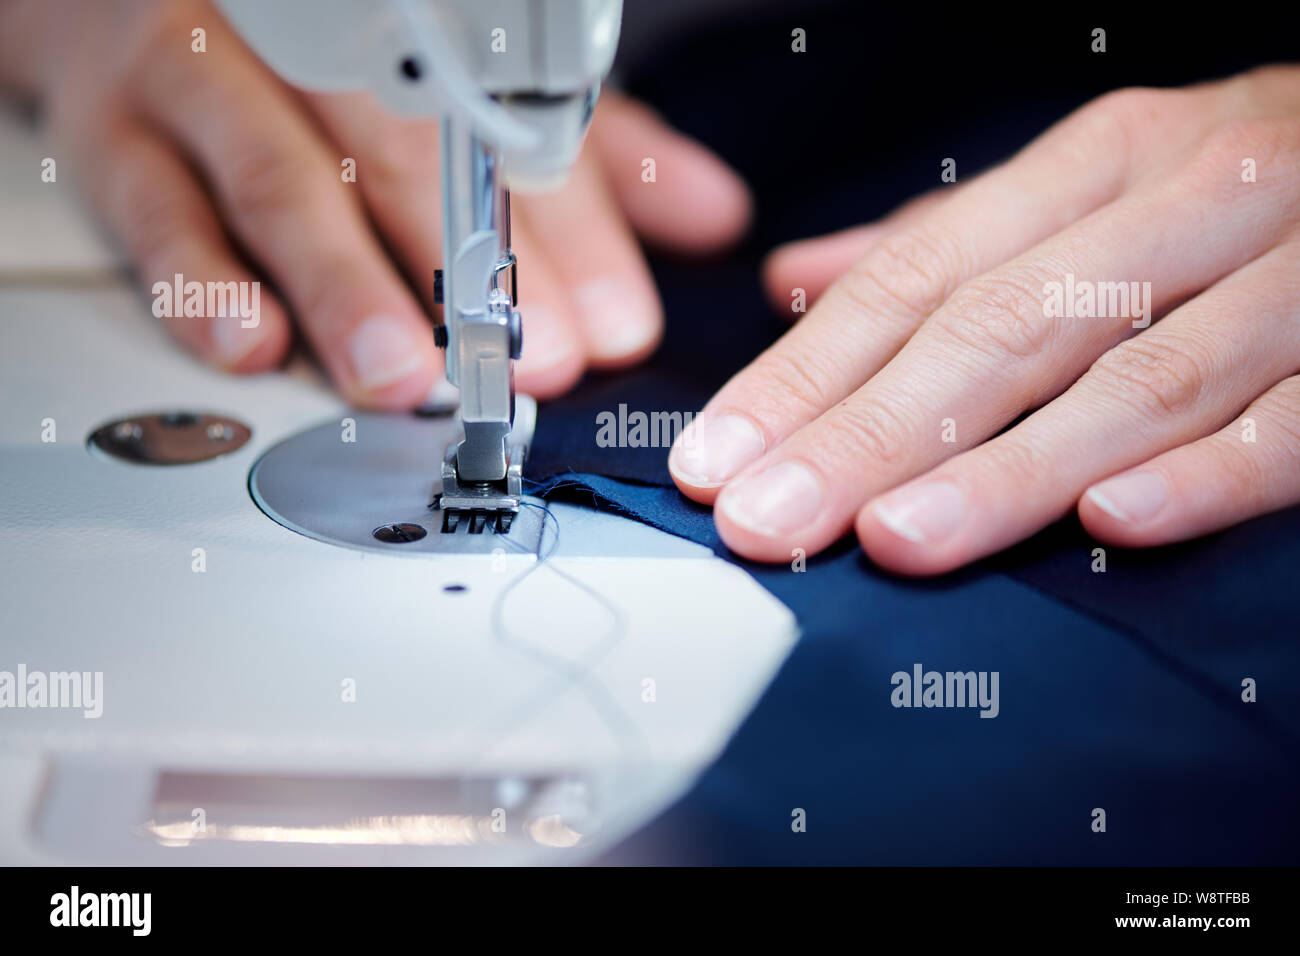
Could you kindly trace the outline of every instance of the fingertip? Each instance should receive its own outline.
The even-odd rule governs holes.
[[[214,320],[211,332],[211,359],[217,366],[232,374],[250,375],[268,371],[284,362],[292,341],[291,325],[286,312],[279,303],[268,303],[264,301],[255,325],[249,326],[246,320],[238,317],[218,318]]]
[[[697,213],[694,221],[676,237],[679,247],[701,253],[721,250],[735,243],[747,232],[754,216],[754,200],[749,187],[738,174],[713,154],[692,142],[689,146],[696,152],[695,165],[689,208]]]
[[[855,533],[864,552],[873,563],[891,573],[907,577],[927,577],[953,570],[958,565],[950,560],[945,560],[931,548],[923,547],[910,538],[906,530],[889,521],[869,502],[859,512],[855,520]]]
[[[819,240],[815,238],[791,241],[780,244],[769,251],[762,262],[765,275],[772,278],[785,278],[800,266],[817,261],[816,252]]]
[[[1100,542],[1121,547],[1138,547],[1144,543],[1141,535],[1130,523],[1116,516],[1114,505],[1105,499],[1104,492],[1096,492],[1097,486],[1092,486],[1079,499],[1076,510],[1080,521],[1089,536]]]
[[[781,310],[791,309],[794,295],[801,293],[805,308],[821,296],[831,284],[851,267],[883,232],[883,228],[876,223],[822,236],[790,242],[774,248],[764,260],[762,271],[765,288],[772,302]]]
[[[1171,502],[1173,497],[1169,478],[1156,468],[1145,467],[1116,475],[1089,487],[1079,499],[1077,510],[1081,522],[1089,533],[1100,540],[1125,547],[1140,547],[1167,542]]]
[[[420,405],[427,397],[441,374],[441,368],[431,363],[426,363],[388,385],[361,391],[354,391],[349,394],[350,401],[359,407],[381,411],[408,411]]]
[[[790,311],[796,318],[798,313],[792,309],[798,283],[795,278],[797,271],[793,264],[799,259],[798,244],[785,244],[770,251],[764,258],[760,267],[763,287],[770,303],[780,312]]]
[[[754,526],[728,506],[731,499],[723,488],[717,495],[714,504],[714,514],[715,526],[724,544],[733,552],[743,558],[762,563],[776,563],[790,560],[795,548],[786,544],[779,536],[771,534],[768,530]],[[801,549],[806,554],[813,553],[807,549]]]
[[[525,365],[521,363],[517,366],[515,376],[517,389],[538,399],[546,399],[556,397],[566,392],[576,384],[581,377],[584,370],[581,354],[576,350],[558,358],[553,364],[538,366]]]
[[[747,229],[753,217],[754,203],[749,187],[735,171],[703,145],[674,130],[647,107],[620,96],[602,97],[591,130],[607,177],[635,230],[651,242],[690,253],[710,253],[734,243]]]
[[[637,365],[648,359],[657,349],[661,341],[661,330],[655,330],[651,335],[634,348],[613,354],[603,355],[593,354],[589,357],[591,367],[596,370],[603,371],[616,371]]]
[[[583,344],[572,320],[547,304],[523,305],[522,349],[514,371],[516,388],[537,398],[554,397],[568,390],[580,379],[585,367]]]
[[[739,476],[723,488],[715,503],[715,523],[725,544],[744,558],[767,563],[787,562],[801,555],[806,556],[819,552],[839,538],[847,529],[848,522],[838,523],[828,508],[820,478],[803,462],[792,458],[772,464],[760,463]]]
[[[693,141],[682,139],[677,165],[682,171],[680,184],[673,197],[674,215],[662,221],[657,236],[651,229],[644,230],[648,237],[686,252],[701,254],[720,251],[734,244],[746,233],[753,219],[754,204],[751,192],[741,177],[707,149]]]
[[[725,484],[725,480],[710,480],[700,474],[700,464],[695,460],[700,452],[698,445],[701,421],[697,417],[674,440],[667,459],[667,467],[671,478],[681,493],[689,499],[703,505],[712,507]]]
[[[670,452],[668,463],[669,474],[680,492],[692,501],[712,507],[725,484],[700,484],[694,479],[679,472],[674,465],[673,453]]]
[[[713,504],[723,487],[733,478],[763,455],[768,445],[759,424],[748,416],[723,406],[695,417],[676,438],[668,456],[668,469],[678,487],[691,499],[704,504]]]
[[[663,311],[655,290],[629,278],[609,277],[590,280],[573,291],[573,299],[578,311],[586,345],[587,358],[593,367],[601,369],[617,369],[638,363],[653,353],[661,341],[663,330]]]
[[[344,361],[334,355],[335,378],[350,401],[361,407],[379,410],[410,410],[424,400],[441,374],[443,365],[442,358],[435,347],[430,327],[418,317],[394,314],[381,314],[368,317],[351,329],[344,343]]]

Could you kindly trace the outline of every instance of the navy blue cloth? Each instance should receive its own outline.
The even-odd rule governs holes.
[[[1114,589],[1115,606],[1085,604],[1108,594],[1082,586],[1094,577],[1070,527],[1050,528],[1006,565],[1081,592],[1063,600],[988,565],[934,582],[909,582],[879,572],[847,541],[809,561],[806,571],[738,562],[797,614],[803,634],[793,653],[725,753],[689,794],[663,817],[607,856],[615,863],[1160,864],[1295,863],[1300,845],[1300,752],[1296,736],[1298,666],[1292,626],[1277,626],[1240,583],[1276,561],[1300,562],[1300,511],[1273,520],[1291,533],[1279,544],[1264,521],[1202,546],[1247,569],[1220,589],[1196,576],[1206,559],[1196,548],[1155,558],[1156,578],[1123,560],[1098,578],[1136,582]],[[535,485],[534,493],[612,510],[725,552],[707,511],[669,488],[568,472]],[[999,715],[982,719],[974,709],[893,708],[891,675],[917,664],[939,671],[999,671]],[[1260,683],[1260,702],[1242,702],[1240,681],[1249,675]],[[1161,618],[1156,629],[1128,626],[1118,619]],[[790,830],[796,808],[807,814],[806,833]],[[1091,830],[1095,808],[1106,811],[1106,833]],[[1203,597],[1189,605],[1180,599],[1191,591]]]
[[[936,581],[903,581],[879,571],[851,539],[808,561],[806,572],[736,561],[797,614],[802,634],[795,650],[716,764],[675,807],[605,857],[613,863],[1180,864],[1297,863],[1300,859],[1300,596],[1300,509],[1292,509],[1196,542],[1145,553],[1107,549],[1107,571],[1092,572],[1092,543],[1072,516],[1002,555]],[[956,156],[961,177],[1012,151],[1071,107],[1126,82],[1184,82],[1246,66],[1272,42],[1265,36],[1234,46],[1230,33],[1198,37],[1190,20],[1178,43],[1156,42],[1178,26],[1143,24],[1127,14],[1113,56],[1090,57],[1065,28],[1033,37],[986,22],[936,32],[898,9],[854,4],[826,15],[800,10],[811,52],[802,60],[789,55],[789,23],[752,16],[670,47],[631,84],[685,131],[705,141],[743,173],[755,189],[759,213],[748,241],[723,260],[697,265],[658,256],[653,263],[668,321],[664,345],[650,364],[619,377],[591,377],[573,394],[543,407],[528,469],[534,493],[608,509],[707,545],[729,561],[707,510],[672,489],[662,448],[606,448],[596,442],[601,412],[693,412],[784,328],[759,292],[760,257],[778,242],[867,221],[936,183],[939,158]],[[920,663],[926,671],[998,671],[1000,713],[987,719],[971,708],[895,708],[891,676]],[[831,90],[864,90],[860,110]],[[1242,681],[1257,681],[1258,702],[1242,701]],[[924,37],[925,63],[909,59],[918,37]],[[806,812],[806,833],[791,829],[795,810]],[[1092,829],[1097,808],[1106,811],[1105,833]]]

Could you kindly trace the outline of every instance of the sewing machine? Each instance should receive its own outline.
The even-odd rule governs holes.
[[[460,415],[367,415],[345,406],[308,361],[249,381],[210,370],[171,343],[112,249],[94,233],[70,188],[31,176],[51,148],[11,116],[0,116],[0,241],[0,602],[5,609],[0,671],[22,675],[26,706],[0,708],[0,863],[314,863],[565,862],[590,858],[664,808],[714,759],[789,651],[796,633],[792,614],[741,570],[696,545],[612,515],[529,499],[515,483],[533,424],[533,402],[511,392],[508,357],[519,348],[503,172],[543,185],[571,163],[616,39],[618,3],[477,4],[228,2],[226,12],[283,74],[338,89],[368,86],[393,108],[443,117],[446,262],[442,290],[449,376],[461,389]],[[98,691],[95,702],[33,696],[31,679],[79,673]],[[284,35],[271,30],[292,7],[307,11]],[[496,28],[504,27],[507,55],[491,52]]]
[[[444,321],[435,328],[437,344],[445,350],[447,381],[460,389],[462,436],[448,445],[442,464],[438,522],[440,533],[507,532],[520,507],[522,467],[528,445],[527,429],[514,429],[515,401],[511,364],[523,350],[522,318],[517,306],[516,261],[510,246],[510,184],[545,190],[562,182],[580,150],[603,78],[612,64],[618,38],[622,0],[573,0],[556,4],[517,0],[488,4],[467,0],[394,0],[390,3],[362,4],[349,0],[304,0],[267,3],[256,0],[220,0],[227,17],[255,51],[293,85],[323,91],[368,89],[388,108],[414,117],[440,117],[442,212],[446,266],[437,273],[434,300],[442,305]]]

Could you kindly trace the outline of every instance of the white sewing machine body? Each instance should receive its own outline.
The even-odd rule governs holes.
[[[177,348],[75,209],[73,191],[29,175],[0,176],[0,206],[14,224],[0,235],[0,604],[0,672],[34,674],[101,674],[98,717],[76,707],[44,706],[0,706],[0,863],[395,863],[567,861],[588,858],[665,807],[715,757],[781,663],[795,638],[793,615],[742,571],[695,545],[617,517],[558,505],[559,548],[540,564],[532,553],[437,554],[343,547],[298,534],[267,517],[250,496],[249,471],[272,446],[324,423],[340,429],[351,411],[301,362],[287,372],[240,380],[206,368]],[[105,423],[147,412],[216,413],[249,426],[251,439],[233,453],[195,464],[161,466],[124,462],[87,448],[87,437]],[[38,171],[43,150],[35,138],[6,118],[0,168]],[[366,453],[366,419],[358,420],[355,450]]]

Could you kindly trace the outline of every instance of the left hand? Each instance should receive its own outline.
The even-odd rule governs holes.
[[[91,205],[124,247],[144,291],[169,287],[177,275],[194,282],[241,283],[258,290],[258,315],[165,313],[164,324],[187,349],[217,366],[235,373],[261,372],[283,361],[297,328],[348,401],[369,409],[408,409],[424,401],[444,369],[431,324],[435,270],[442,258],[438,122],[390,114],[369,92],[308,92],[291,88],[262,63],[208,0],[0,0],[0,94],[11,88],[42,107],[57,157],[77,172]],[[608,91],[600,98],[587,141],[566,184],[552,193],[514,197],[512,230],[525,325],[523,354],[515,369],[518,388],[540,398],[565,392],[589,368],[615,370],[652,353],[662,333],[662,307],[637,239],[689,253],[713,251],[740,236],[751,213],[747,186],[720,160],[636,102]],[[205,29],[203,49],[192,47],[191,30]],[[648,160],[656,162],[657,178],[642,179]]]
[[[1074,506],[1095,538],[1122,546],[1152,546],[1191,538],[1300,501],[1300,114],[1300,67],[1271,67],[1223,81],[1179,90],[1130,89],[1108,94],[1062,121],[1005,164],[946,193],[924,197],[877,224],[779,249],[767,264],[768,289],[788,309],[795,286],[822,295],[801,322],[715,395],[672,452],[669,465],[681,490],[697,501],[714,504],[719,533],[731,549],[756,560],[790,561],[794,549],[818,552],[854,526],[865,550],[880,566],[909,575],[939,574],[1002,549],[1055,521]],[[1140,293],[1125,311],[1119,282]]]

